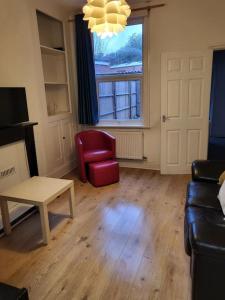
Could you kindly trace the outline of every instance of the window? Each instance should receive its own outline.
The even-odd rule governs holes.
[[[102,39],[95,34],[93,36],[94,52],[95,68],[97,85],[100,123],[109,122],[113,124],[126,122],[126,124],[131,123],[141,123],[143,119],[143,106],[144,52],[144,18],[133,19],[133,20],[125,29],[124,31],[111,38]]]

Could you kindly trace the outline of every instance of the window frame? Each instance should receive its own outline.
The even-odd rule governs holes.
[[[99,102],[99,91],[98,87],[100,82],[108,82],[136,80],[141,80],[141,105],[140,109],[141,111],[141,115],[140,119],[125,119],[115,120],[117,119],[100,120],[96,127],[131,127],[135,128],[140,127],[140,128],[149,127],[149,78],[148,80],[149,74],[149,57],[148,59],[149,53],[149,37],[148,39],[149,33],[149,19],[147,11],[143,10],[142,12],[137,14],[133,13],[129,21],[128,25],[143,24],[143,50],[142,54],[143,62],[143,68],[142,73],[136,74],[122,74],[96,75],[96,79],[97,95]]]

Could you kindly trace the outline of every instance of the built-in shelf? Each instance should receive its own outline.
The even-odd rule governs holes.
[[[45,85],[68,85],[68,83],[66,82],[45,82]]]
[[[69,99],[68,86],[66,85],[45,85],[46,98],[47,104],[47,108],[48,114],[49,116],[56,115],[70,111]]]
[[[49,116],[56,116],[70,113],[67,111],[57,111],[57,112]]]
[[[65,53],[65,51],[64,50],[60,50],[53,48],[41,45],[40,48],[41,46],[41,50],[42,54],[58,55],[64,55]]]
[[[70,100],[69,86],[68,81],[68,72],[67,59],[65,51],[63,24],[62,22],[39,11],[37,11],[37,17],[39,33],[41,54],[44,79],[45,92],[46,98],[46,105],[48,117],[57,116],[61,114],[70,113],[71,109]]]

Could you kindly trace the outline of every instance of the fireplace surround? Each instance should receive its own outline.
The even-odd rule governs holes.
[[[25,142],[26,148],[29,167],[30,176],[38,176],[38,168],[37,161],[35,144],[33,127],[39,123],[35,122],[23,122],[25,123],[21,123],[0,128],[0,146],[2,146],[13,143],[22,140],[26,141]]]
[[[39,175],[38,170],[35,142],[34,135],[34,129],[33,131],[34,126],[38,125],[38,123],[36,122],[23,122],[25,123],[21,123],[3,127],[0,127],[0,147],[14,143],[18,141],[24,140],[26,148],[29,171],[31,177]],[[28,215],[29,215],[36,210],[36,207],[31,207],[31,208],[14,220],[12,221],[11,225],[16,225],[14,224],[18,223]],[[0,229],[0,234],[4,233],[3,229]]]

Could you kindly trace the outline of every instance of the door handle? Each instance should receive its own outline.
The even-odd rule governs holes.
[[[162,118],[162,122],[164,122],[164,123],[168,120],[170,120],[168,119],[170,118],[165,115],[163,115]]]

